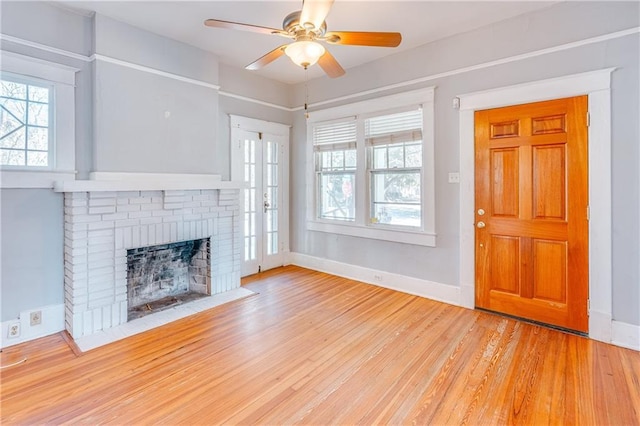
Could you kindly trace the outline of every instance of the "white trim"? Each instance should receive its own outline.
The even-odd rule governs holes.
[[[570,96],[588,95],[591,124],[589,128],[589,189],[590,211],[589,234],[589,296],[591,303],[589,322],[589,338],[611,343],[612,293],[612,263],[611,190],[611,138],[610,81],[612,68],[484,91],[459,96],[461,100],[460,121],[460,273],[461,302],[468,308],[474,308],[475,277],[474,180],[474,110],[519,104]]]
[[[612,336],[611,343],[615,345],[635,350],[640,352],[640,326],[617,321],[612,321]]]
[[[245,185],[241,182],[223,181],[216,179],[194,179],[192,180],[179,180],[173,181],[167,180],[149,181],[139,180],[141,181],[93,180],[56,181],[53,188],[54,192],[67,192],[118,191],[152,191],[175,190],[193,190],[216,189],[240,189]]]
[[[166,173],[141,173],[119,172],[92,172],[88,175],[90,180],[111,181],[150,181],[178,181],[193,182],[194,180],[221,181],[221,175],[215,174],[188,174]]]
[[[90,62],[93,60],[88,56],[69,51],[57,48],[47,45],[35,42],[0,33],[0,40],[6,41],[29,47],[64,56],[85,62]]]
[[[33,77],[57,84],[75,86],[75,75],[80,69],[16,53],[4,50],[0,50],[1,60],[0,65],[0,69],[17,75]]]
[[[220,86],[199,80],[193,79],[176,74],[141,65],[122,60],[99,54],[94,54],[90,57],[97,61],[101,61],[118,65],[140,71],[188,83],[216,90],[220,90]]]
[[[315,270],[385,288],[459,306],[460,302],[460,290],[457,286],[435,282],[374,269],[357,266],[295,252],[291,252],[289,256],[289,263],[298,266]]]
[[[237,115],[229,114],[230,120],[230,125],[232,129],[240,129],[252,132],[260,132],[289,137],[291,125],[284,124],[275,122],[271,122]]]
[[[372,99],[343,105],[314,112],[308,120],[309,124],[353,117],[358,118],[357,127],[358,141],[356,145],[358,167],[355,172],[356,180],[355,200],[356,206],[356,217],[354,221],[337,221],[324,220],[317,217],[317,209],[315,159],[315,153],[313,145],[313,125],[307,125],[306,184],[306,214],[308,230],[348,235],[352,236],[427,246],[436,247],[435,200],[435,130],[434,97],[435,87],[427,87]],[[422,176],[421,189],[422,193],[421,214],[422,225],[419,229],[404,227],[387,227],[371,225],[366,214],[370,210],[369,201],[369,178],[366,166],[366,145],[364,141],[364,125],[362,120],[367,114],[380,113],[410,106],[418,107],[422,106],[423,115]]]
[[[0,188],[7,189],[31,188],[32,189],[39,188],[52,189],[56,181],[75,181],[76,171],[28,170],[0,170]]]
[[[28,310],[20,312],[18,318],[2,322],[0,326],[0,348],[4,348],[59,332],[64,331],[65,327],[65,319],[64,315],[65,309],[64,304],[58,304],[41,307],[36,307]],[[15,338],[8,338],[8,329],[10,324],[19,323],[21,331],[19,337]],[[41,324],[33,326],[30,325],[30,313],[35,311],[41,311]]]
[[[345,235],[363,238],[390,241],[432,247],[436,246],[436,234],[417,231],[411,231],[404,229],[384,229],[350,223],[348,224],[334,223],[330,223],[320,220],[309,220],[307,223],[307,230],[321,232]]]
[[[292,112],[297,110],[302,109],[302,107],[294,108],[287,107],[275,104],[244,96],[235,94],[229,92],[223,91],[219,91],[219,95],[236,99],[260,105],[282,110],[289,112]]]

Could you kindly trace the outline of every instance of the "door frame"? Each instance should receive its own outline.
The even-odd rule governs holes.
[[[279,187],[282,200],[282,204],[279,214],[279,224],[283,225],[279,234],[283,259],[286,265],[290,250],[289,235],[289,182],[290,166],[289,162],[290,152],[290,125],[266,121],[232,114],[229,114],[230,120],[230,175],[232,181],[244,182],[244,176],[243,157],[238,152],[240,140],[240,132],[243,131],[276,135],[284,138],[284,151],[281,156],[282,168],[282,175]],[[244,196],[240,196],[240,208],[243,213],[244,210]]]
[[[588,129],[589,193],[590,212],[589,231],[589,338],[609,343],[612,339],[612,232],[611,191],[611,74],[616,68],[608,68],[600,70],[459,95],[460,106],[459,117],[460,157],[460,270],[460,305],[471,309],[475,309],[475,184],[475,144],[474,133],[475,129],[474,112],[479,110],[584,95],[588,95],[588,109],[590,116],[590,125]]]

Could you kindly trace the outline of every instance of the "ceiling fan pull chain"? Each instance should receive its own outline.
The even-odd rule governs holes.
[[[305,118],[309,120],[308,103],[308,67],[305,67],[305,100],[304,104]]]

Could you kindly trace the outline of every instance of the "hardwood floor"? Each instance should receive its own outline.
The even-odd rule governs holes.
[[[77,356],[60,334],[5,349],[1,359],[3,367],[26,356],[26,362],[1,370],[1,424],[269,424],[555,424],[640,425],[640,353],[483,312],[469,310],[296,267],[285,267],[243,280],[243,285],[257,294]]]

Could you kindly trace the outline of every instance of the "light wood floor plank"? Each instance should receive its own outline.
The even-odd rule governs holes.
[[[0,355],[3,367],[27,356],[26,362],[1,370],[0,424],[7,424],[447,424],[559,424],[640,425],[640,353],[496,315],[461,308],[297,267],[287,267],[243,279],[243,285],[257,293],[253,296],[212,309],[77,356],[61,333],[5,349]]]

